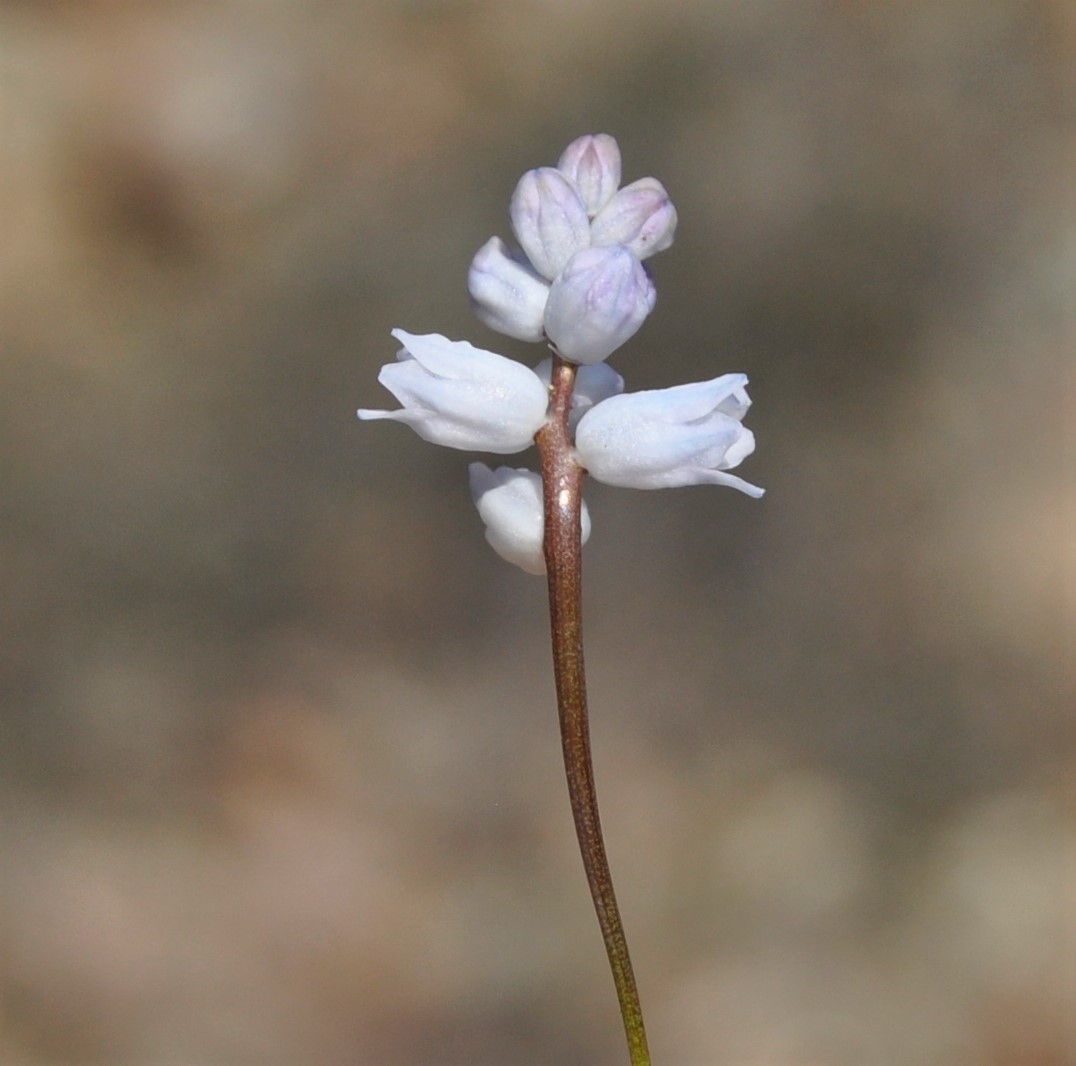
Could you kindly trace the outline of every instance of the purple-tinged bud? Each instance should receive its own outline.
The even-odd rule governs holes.
[[[486,528],[486,539],[500,556],[531,574],[544,574],[546,570],[543,547],[544,528],[543,488],[540,476],[530,470],[501,467],[494,470],[477,461],[469,466],[470,486],[473,499]],[[582,501],[581,516],[581,538],[584,545],[589,537],[591,526],[587,505]]]
[[[494,236],[475,255],[468,274],[468,287],[476,316],[490,328],[504,334],[524,341],[537,342],[544,340],[543,315],[549,292],[549,283],[537,275],[531,267],[514,258],[502,240]]]
[[[563,358],[571,362],[587,365],[601,362],[636,333],[655,304],[656,291],[642,264],[626,247],[615,245],[581,251],[574,255],[552,286],[545,312],[545,332]]]
[[[616,140],[607,133],[580,137],[571,143],[565,150],[558,163],[558,170],[573,183],[581,196],[589,216],[593,218],[608,202],[619,187],[621,176],[621,155]]]
[[[624,244],[641,260],[667,248],[672,244],[677,223],[677,213],[663,185],[655,178],[642,178],[618,191],[593,220],[591,230],[591,243],[595,246],[611,244]]]
[[[590,245],[590,226],[586,209],[580,195],[564,175],[554,168],[544,167],[524,173],[517,186],[510,202],[510,218],[517,240],[537,272],[550,281],[554,280],[574,254]]]

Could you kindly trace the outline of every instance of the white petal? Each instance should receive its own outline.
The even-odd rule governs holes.
[[[543,575],[546,571],[543,547],[544,523],[542,484],[540,476],[530,470],[501,467],[494,470],[482,463],[472,463],[469,468],[471,492],[480,515],[486,526],[486,539],[499,555],[529,573]],[[581,518],[583,544],[590,537],[590,521],[587,509],[583,502]]]
[[[481,248],[472,261],[468,277],[468,287],[476,315],[490,328],[504,334],[524,341],[537,342],[544,340],[543,316],[550,285],[528,265],[521,263],[512,256],[503,241],[494,237]]]

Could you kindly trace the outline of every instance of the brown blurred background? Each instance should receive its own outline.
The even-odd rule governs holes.
[[[7,1066],[471,1066],[615,1066],[626,1061],[614,999],[572,835],[549,675],[544,586],[493,556],[467,494],[465,454],[432,447],[397,425],[359,425],[354,408],[389,404],[375,373],[396,351],[388,330],[436,331],[535,362],[541,352],[490,333],[470,317],[464,283],[471,254],[493,233],[508,237],[507,202],[516,179],[586,131],[618,136],[628,181],[651,173],[668,185],[681,214],[678,243],[654,262],[658,310],[614,362],[633,387],[657,387],[742,369],[750,375],[758,450],[740,472],[769,490],[760,503],[721,489],[642,493],[593,485],[585,596],[597,771],[609,845],[656,1053],[662,1066],[1063,1066],[1076,1063],[1076,863],[1073,825],[1074,377],[1076,6],[1069,0],[351,0],[1,1],[0,6],[3,351],[0,366],[0,1062]]]

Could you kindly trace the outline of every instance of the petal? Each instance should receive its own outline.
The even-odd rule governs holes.
[[[543,547],[544,521],[542,482],[539,475],[529,470],[502,467],[492,470],[483,463],[472,463],[469,468],[470,484],[473,499],[486,527],[486,539],[501,557],[531,574],[544,574],[546,570]],[[589,537],[591,520],[584,502],[581,515],[583,544]]]
[[[536,342],[544,340],[543,316],[550,285],[528,265],[524,265],[512,256],[503,241],[494,236],[474,256],[468,275],[468,288],[476,315],[489,327],[506,335],[525,341]]]
[[[689,422],[709,416],[713,411],[719,411],[732,417],[738,417],[733,411],[724,409],[726,402],[735,397],[742,397],[742,409],[745,413],[750,402],[744,389],[748,381],[747,375],[741,373],[723,375],[707,381],[674,386],[656,390],[646,390],[627,394],[622,402],[630,401],[631,409],[656,422],[670,424]]]
[[[564,151],[558,163],[558,170],[571,181],[580,194],[589,216],[593,217],[607,204],[619,186],[621,178],[621,156],[616,140],[608,134],[586,135],[572,142]]]
[[[590,245],[590,225],[585,205],[573,185],[557,169],[545,167],[525,173],[517,186],[510,203],[510,216],[514,232],[520,245],[539,274],[551,281],[559,274],[573,254]]]
[[[663,185],[655,178],[643,178],[619,190],[593,220],[591,227],[591,244],[596,245],[623,244],[630,248],[640,259],[644,259],[672,245],[677,223],[677,213]]]

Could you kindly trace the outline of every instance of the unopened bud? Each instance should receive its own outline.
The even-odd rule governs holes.
[[[524,341],[538,342],[543,340],[543,315],[549,292],[549,283],[537,275],[533,269],[513,258],[504,242],[494,236],[475,254],[468,276],[468,287],[476,315],[491,329]]]
[[[545,332],[563,358],[578,364],[594,364],[603,360],[635,334],[654,306],[656,298],[654,287],[641,263],[625,246],[592,248],[576,253],[552,286],[545,312]]]
[[[571,143],[565,150],[558,163],[558,170],[573,183],[581,196],[589,216],[593,217],[606,205],[618,188],[621,180],[621,156],[616,140],[607,133],[580,137]]]
[[[530,470],[501,467],[494,470],[482,463],[471,463],[469,470],[472,497],[486,528],[486,539],[500,556],[531,574],[544,574],[546,570],[543,547],[544,527],[543,487],[541,477]],[[585,501],[581,501],[581,541],[585,544],[590,535],[591,524]]]
[[[563,174],[551,167],[544,167],[524,173],[517,186],[510,203],[510,217],[517,240],[538,273],[551,282],[560,273],[572,255],[590,245],[590,226],[586,208],[578,192]]]
[[[592,245],[622,244],[628,247],[640,260],[667,248],[672,244],[677,222],[677,213],[663,185],[655,178],[642,178],[618,191],[592,221]]]

